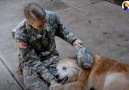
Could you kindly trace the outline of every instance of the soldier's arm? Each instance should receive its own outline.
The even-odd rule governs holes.
[[[55,15],[55,21],[57,24],[56,35],[63,39],[64,40],[70,43],[71,44],[73,44],[74,41],[77,40],[77,39],[72,32],[68,32],[70,31],[62,24],[58,15],[56,13]]]
[[[31,69],[35,71],[35,73],[40,74],[44,79],[45,80],[48,82],[49,82],[54,79],[54,77],[42,63],[40,60],[40,59],[37,55],[35,51],[31,46],[27,45],[27,48],[25,49],[19,48],[20,53],[24,61],[24,65],[26,65],[26,66],[31,68]]]
[[[17,27],[13,29],[13,34],[17,44],[19,51],[23,61],[21,62],[20,63],[20,64],[25,66],[25,65],[29,67],[37,73],[38,73],[48,82],[50,82],[54,77],[48,70],[40,61],[40,59],[37,55],[34,49],[28,44],[27,43],[27,35],[23,32],[25,28],[25,26],[24,26],[25,24],[20,24],[22,23],[18,24],[18,26],[15,26]]]

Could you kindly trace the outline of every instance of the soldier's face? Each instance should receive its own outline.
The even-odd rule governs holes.
[[[41,21],[43,20],[39,21],[32,21],[32,23],[30,23],[31,26],[36,29],[45,28],[46,28],[46,20]]]

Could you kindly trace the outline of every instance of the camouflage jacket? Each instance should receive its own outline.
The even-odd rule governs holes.
[[[20,54],[22,56],[20,62],[21,67],[27,66],[34,70],[36,72],[38,72],[42,74],[44,72],[41,70],[46,70],[48,69],[44,66],[45,67],[40,67],[42,63],[41,60],[42,59],[46,59],[47,57],[51,57],[51,54],[55,55],[59,55],[56,49],[55,38],[55,36],[57,36],[61,38],[71,44],[72,44],[74,40],[76,40],[75,36],[64,27],[56,13],[48,11],[46,11],[46,15],[47,21],[46,28],[41,30],[36,30],[32,27],[29,25],[27,25],[26,20],[24,20],[17,25],[12,31],[12,34],[15,39],[17,43],[22,42],[21,46],[22,45],[25,44],[25,46],[23,46],[28,48],[24,49],[19,48]],[[50,81],[53,77],[54,76],[50,74],[48,70],[48,75],[50,76],[48,81]],[[42,68],[44,69],[41,69]]]

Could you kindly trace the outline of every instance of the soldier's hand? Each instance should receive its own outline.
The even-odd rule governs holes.
[[[77,40],[73,42],[73,46],[77,46],[76,45],[80,47],[82,47],[82,41],[78,39]]]
[[[53,86],[58,83],[57,82],[57,81],[53,79],[50,83],[50,90],[53,90]]]
[[[51,90],[64,90],[63,87],[63,85],[59,83],[54,84],[51,88],[53,89]]]

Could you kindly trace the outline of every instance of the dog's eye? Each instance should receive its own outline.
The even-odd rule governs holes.
[[[66,70],[66,67],[63,67],[63,70]]]

